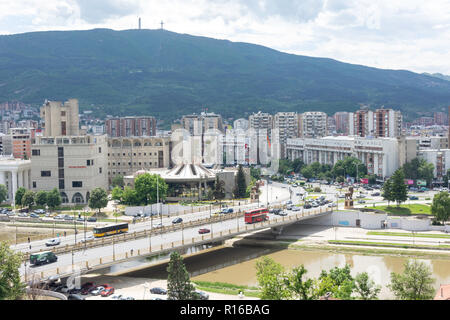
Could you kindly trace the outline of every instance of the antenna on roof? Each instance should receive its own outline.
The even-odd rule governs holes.
[[[163,30],[164,22],[162,20],[160,24],[161,24],[161,30]]]
[[[138,29],[141,30],[141,19],[139,16],[138,25],[139,26]]]

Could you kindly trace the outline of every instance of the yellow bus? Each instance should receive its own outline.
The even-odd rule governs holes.
[[[110,225],[102,227],[95,227],[93,230],[94,237],[97,238],[103,237],[105,236],[117,234],[124,233],[128,232],[128,223],[121,223],[123,224]]]

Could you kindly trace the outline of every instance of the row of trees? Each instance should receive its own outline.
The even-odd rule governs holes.
[[[423,159],[416,158],[406,163],[401,168],[403,171],[406,178],[416,181],[417,180],[425,180],[428,186],[430,186],[434,177],[434,164],[430,163]]]
[[[59,191],[55,188],[51,191],[42,191],[34,192],[30,190],[26,190],[25,188],[21,187],[17,189],[15,195],[15,199],[16,205],[19,205],[23,207],[27,207],[31,209],[33,205],[42,206],[47,206],[53,210],[57,207],[61,205],[62,199]]]
[[[343,182],[347,176],[358,178],[368,178],[370,183],[376,183],[376,175],[367,175],[367,168],[359,159],[352,157],[348,157],[343,160],[338,160],[334,166],[327,164],[320,164],[319,162],[315,162],[308,165],[304,164],[300,159],[295,159],[294,161],[286,160],[280,160],[279,165],[279,173],[286,175],[293,173],[291,172],[299,173],[304,177],[308,179],[313,178],[330,181],[335,180],[339,182]]]
[[[258,283],[261,289],[261,299],[270,300],[316,300],[326,295],[339,299],[348,300],[354,299],[369,300],[376,300],[382,288],[369,277],[368,272],[358,273],[354,278],[351,274],[349,264],[342,268],[336,267],[328,271],[323,270],[318,278],[306,278],[307,271],[303,265],[287,272],[282,265],[267,257],[257,260],[256,267]],[[388,286],[397,299],[408,300],[421,300],[432,299],[434,295],[433,281],[431,269],[424,263],[416,260],[408,260],[404,266],[403,274],[391,273],[391,282]]]

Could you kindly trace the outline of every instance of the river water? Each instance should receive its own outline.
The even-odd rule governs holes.
[[[184,262],[192,280],[197,280],[213,282],[222,282],[240,285],[257,286],[255,263],[262,256],[267,256],[284,266],[288,270],[303,264],[308,271],[307,276],[315,278],[319,276],[322,270],[328,270],[336,266],[342,267],[349,263],[353,277],[359,272],[368,272],[372,279],[382,287],[379,298],[384,299],[392,299],[393,295],[386,286],[390,281],[391,272],[402,273],[403,265],[408,258],[400,256],[382,255],[365,255],[359,254],[337,253],[320,250],[304,249],[270,249],[258,247],[237,246],[239,247],[221,246],[215,250],[195,256],[185,258]],[[418,259],[429,265],[436,280],[434,284],[436,291],[440,284],[450,284],[450,259]],[[155,279],[167,279],[167,263],[158,265],[125,274],[127,276],[143,277]]]

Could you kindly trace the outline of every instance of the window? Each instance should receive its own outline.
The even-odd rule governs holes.
[[[99,152],[100,154],[101,152],[101,147],[98,148]]]
[[[60,179],[59,182],[59,189],[64,189],[65,188],[64,179]]]
[[[58,157],[64,157],[64,148],[62,147],[58,147]]]
[[[100,175],[102,172],[102,168],[100,166],[99,171]]]
[[[61,116],[66,116],[66,111],[61,111]]]
[[[37,186],[35,181],[33,181],[32,184],[33,188],[36,188]]]
[[[81,188],[82,186],[82,181],[72,181],[72,187],[75,188]]]
[[[86,160],[87,164],[87,166],[90,166],[91,164],[91,160]]]
[[[40,150],[39,149],[36,149],[32,150],[32,156],[40,156]]]
[[[64,158],[58,158],[58,167],[60,168],[64,167]]]
[[[58,172],[59,178],[64,178],[64,169],[59,169]]]
[[[41,177],[50,177],[51,175],[51,171],[41,171]]]

